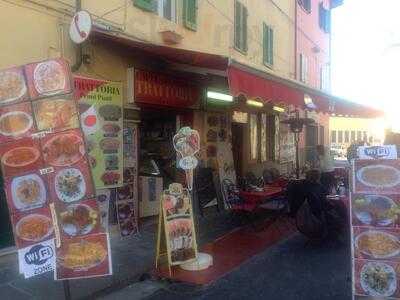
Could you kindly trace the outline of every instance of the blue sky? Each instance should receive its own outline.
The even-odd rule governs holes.
[[[399,13],[400,9],[400,0],[345,0],[343,6],[333,10],[332,15],[332,93],[350,100],[383,109],[389,113],[389,118],[394,119],[394,111],[398,114],[395,118],[399,124],[393,124],[400,127],[400,120],[399,116],[400,108],[400,21]]]

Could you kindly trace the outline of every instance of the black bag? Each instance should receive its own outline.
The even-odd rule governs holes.
[[[296,226],[299,232],[311,239],[321,239],[325,237],[327,233],[327,228],[324,213],[319,217],[315,216],[312,212],[311,208],[307,201],[305,201],[297,212],[296,217]]]

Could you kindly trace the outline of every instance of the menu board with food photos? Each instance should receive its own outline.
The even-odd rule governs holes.
[[[99,210],[96,201],[90,200],[96,197],[92,177],[78,115],[76,102],[72,98],[73,87],[68,63],[61,59],[55,59],[0,71],[0,153],[2,174],[17,248],[21,249],[34,246],[39,243],[56,238],[59,249],[56,249],[56,270],[65,265],[65,253],[60,251],[71,238],[79,239],[102,233],[99,223]],[[87,265],[84,277],[91,277],[91,265]],[[109,246],[103,249],[109,257]],[[63,277],[54,276],[58,279],[66,279]],[[82,261],[82,257],[73,258]],[[109,270],[101,275],[109,274]]]
[[[350,195],[351,203],[352,247],[353,285],[353,293],[354,299],[400,299],[400,287],[398,283],[400,272],[400,218],[400,160],[394,159],[369,159],[367,160],[354,160],[352,168],[352,191]]]
[[[78,102],[82,129],[84,133],[88,149],[89,159],[91,165],[94,182],[96,189],[119,187],[123,185],[123,138],[122,83],[81,77],[74,77],[75,93],[75,98]]]
[[[138,163],[137,155],[138,147],[137,149],[138,137],[138,127],[137,123],[129,121],[125,121],[124,124],[123,136],[124,158],[124,182],[122,187],[117,188],[117,203],[116,201],[117,216],[120,229],[120,233],[122,237],[132,236],[138,232],[138,171],[137,167]]]
[[[161,204],[162,210],[162,214],[160,214],[160,223],[159,228],[163,227],[159,232],[158,240],[159,239],[157,254],[160,252],[161,230],[165,233],[166,247],[169,265],[178,265],[192,261],[197,258],[197,247],[192,208],[192,204],[189,190],[184,188],[180,183],[174,183],[169,186],[169,189],[163,192]]]

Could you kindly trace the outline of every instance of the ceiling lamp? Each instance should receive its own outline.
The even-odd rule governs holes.
[[[207,91],[207,98],[218,100],[226,102],[233,102],[233,97],[231,95],[218,92],[212,91]]]
[[[249,99],[249,100],[246,101],[246,104],[253,106],[259,107],[263,107],[265,105],[262,102],[254,100]]]
[[[281,113],[285,112],[285,109],[281,107],[277,106],[273,106],[273,110]]]

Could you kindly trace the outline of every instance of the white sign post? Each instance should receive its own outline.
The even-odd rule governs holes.
[[[25,279],[39,275],[48,272],[55,270],[55,246],[54,239],[52,239],[18,250],[18,255],[20,267],[20,273],[24,274]]]

